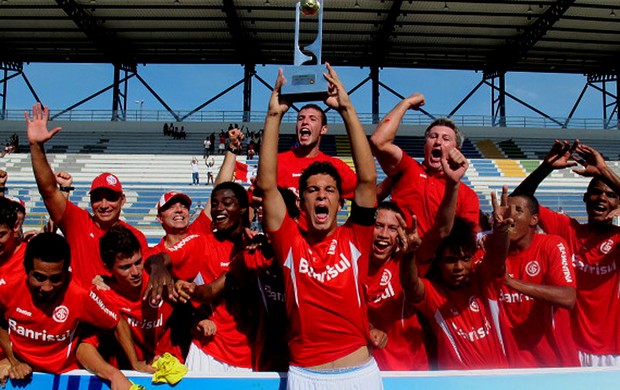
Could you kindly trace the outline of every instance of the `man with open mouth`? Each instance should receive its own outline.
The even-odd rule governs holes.
[[[577,290],[576,303],[571,313],[571,319],[573,334],[582,366],[620,366],[620,302],[617,298],[617,294],[620,277],[618,270],[618,244],[620,240],[620,228],[612,224],[613,217],[619,206],[620,178],[608,165],[600,153],[594,149],[575,140],[572,144],[566,141],[556,141],[539,167],[534,171],[514,190],[515,194],[521,193],[534,194],[539,184],[553,171],[581,164],[582,169],[572,169],[579,175],[592,178],[583,197],[588,217],[587,223],[582,224],[567,215],[557,213],[545,207],[540,208],[539,223],[545,232],[559,235],[565,239],[573,252],[572,264],[575,268]]]
[[[391,194],[394,202],[402,209],[406,216],[416,215],[418,232],[422,239],[434,223],[445,189],[446,181],[441,163],[442,153],[450,153],[452,149],[458,152],[452,164],[463,165],[467,160],[460,152],[464,137],[453,121],[443,118],[433,121],[425,131],[424,158],[421,164],[395,143],[395,138],[400,124],[408,109],[417,110],[426,103],[423,95],[416,93],[397,104],[392,110],[378,125],[371,137],[371,145],[374,154],[384,171],[394,182]],[[464,218],[478,226],[479,212],[479,199],[471,188],[463,184],[459,190],[456,215]]]

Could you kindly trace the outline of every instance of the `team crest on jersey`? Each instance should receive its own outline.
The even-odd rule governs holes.
[[[531,277],[533,277],[537,276],[540,272],[540,265],[538,261],[537,260],[533,260],[529,262],[528,262],[525,268],[526,273]]]
[[[472,294],[469,299],[469,309],[473,312],[478,312],[480,311],[480,307],[475,295],[474,297]]]
[[[600,251],[604,254],[608,254],[611,250],[613,248],[614,242],[611,238],[606,241],[602,243],[600,247]]]
[[[381,286],[385,286],[389,284],[392,278],[392,274],[390,270],[386,269],[385,268],[381,277],[380,284]]]
[[[52,318],[57,322],[60,323],[64,323],[67,319],[69,315],[69,310],[66,306],[62,305],[55,308],[53,314]]]

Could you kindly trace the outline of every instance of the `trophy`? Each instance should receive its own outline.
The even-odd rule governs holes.
[[[320,101],[324,100],[327,94],[328,86],[323,74],[327,70],[321,62],[323,8],[324,0],[302,0],[296,3],[295,36],[294,61],[294,65],[285,67],[284,70],[284,75],[287,81],[282,87],[281,94],[291,102],[300,101]],[[315,64],[303,65],[313,60],[312,56],[304,54],[300,48],[299,44],[300,28],[300,14],[302,13],[306,16],[312,16],[318,14],[317,37],[310,45],[304,47],[304,50],[313,54],[316,60]]]

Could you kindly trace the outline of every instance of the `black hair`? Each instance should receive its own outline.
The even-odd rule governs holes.
[[[68,271],[71,259],[71,253],[69,245],[64,237],[54,233],[45,232],[36,235],[28,242],[24,257],[24,266],[27,273],[33,270],[34,266],[34,259],[38,259],[43,262],[48,263],[58,263],[63,262],[63,271]]]
[[[326,115],[324,111],[321,107],[316,104],[312,103],[310,103],[305,105],[298,111],[300,112],[306,109],[314,109],[320,112],[321,114],[321,122],[322,126],[326,126],[327,124],[327,119]]]
[[[297,205],[297,195],[290,189],[278,186],[278,190],[282,196],[288,213],[291,218],[296,219],[300,216],[300,211]]]
[[[299,179],[299,190],[300,198],[303,199],[302,194],[307,188],[307,182],[310,177],[319,174],[325,174],[333,177],[336,182],[336,186],[340,197],[342,196],[342,190],[341,177],[334,165],[329,162],[325,161],[315,161],[306,168],[302,173]]]
[[[129,258],[136,253],[141,251],[141,246],[139,241],[130,229],[121,225],[115,225],[108,230],[99,240],[101,258],[108,269],[112,269],[115,261],[118,255],[121,255],[125,258]]]
[[[539,213],[539,203],[535,196],[525,193],[514,193],[509,195],[509,197],[515,198],[517,197],[525,199],[527,203],[527,206],[529,210],[532,215],[538,215]]]
[[[443,239],[437,248],[434,257],[427,273],[426,277],[436,282],[440,282],[441,275],[440,268],[443,254],[447,250],[455,254],[463,254],[467,256],[472,256],[476,253],[477,249],[476,233],[475,226],[469,221],[461,217],[455,217],[453,225],[449,235]]]
[[[17,208],[14,202],[4,197],[0,197],[0,225],[5,225],[12,229],[15,227],[17,220]]]
[[[216,192],[223,190],[231,190],[234,194],[236,199],[239,204],[240,208],[245,208],[246,212],[242,216],[242,222],[244,227],[250,227],[249,212],[249,202],[247,190],[241,185],[237,183],[233,182],[224,182],[217,185],[213,190],[211,196],[213,197]]]
[[[447,118],[438,118],[431,123],[425,130],[424,134],[425,138],[432,128],[436,126],[444,126],[450,128],[454,131],[456,143],[458,148],[462,147],[464,140],[463,134],[454,121]]]
[[[401,217],[405,218],[404,212],[402,210],[397,204],[391,201],[384,201],[379,204],[377,208],[377,212],[381,210],[387,210],[392,211],[400,215],[401,215]]]

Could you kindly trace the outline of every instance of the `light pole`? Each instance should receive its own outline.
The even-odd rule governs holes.
[[[142,118],[142,111],[144,100],[136,100],[135,103],[139,105],[139,119],[141,122]],[[138,120],[138,112],[136,112],[136,120]]]

